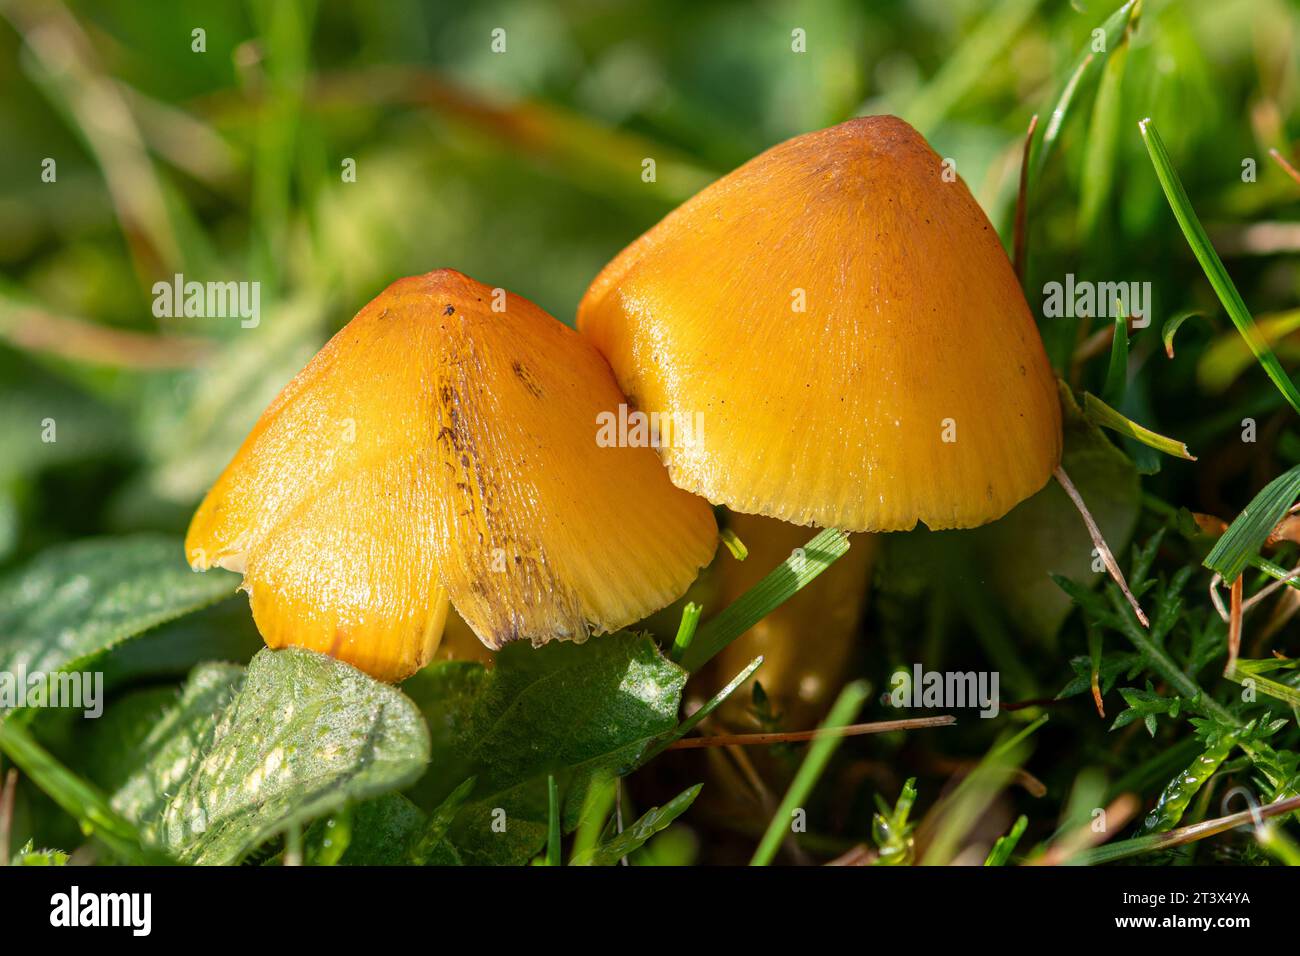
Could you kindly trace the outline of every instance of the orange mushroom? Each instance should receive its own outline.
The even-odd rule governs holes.
[[[705,426],[694,441],[659,448],[674,484],[737,511],[856,531],[973,527],[996,519],[1043,486],[1060,463],[1061,415],[1054,378],[1032,315],[998,237],[965,185],[912,127],[898,118],[876,115],[794,138],[763,153],[690,199],[616,257],[591,285],[579,307],[578,326],[607,358],[630,401],[641,410],[680,419],[700,415]]]
[[[673,487],[651,448],[597,443],[598,417],[625,402],[606,363],[587,341],[530,302],[447,269],[397,281],[359,312],[275,399],[199,507],[190,526],[185,549],[196,571],[219,565],[242,573],[256,623],[268,646],[305,646],[339,657],[383,680],[401,680],[432,658],[444,625],[448,598],[485,645],[495,649],[512,640],[583,639],[630,624],[681,595],[715,551],[717,529],[708,503]]]

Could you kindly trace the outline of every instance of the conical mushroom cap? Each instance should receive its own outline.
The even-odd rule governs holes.
[[[196,570],[216,565],[242,572],[257,625],[269,646],[298,645],[333,654],[384,680],[410,675],[433,656],[444,624],[448,596],[483,643],[495,649],[512,640],[576,639],[624,626],[669,603],[684,591],[714,552],[717,531],[709,504],[672,486],[652,448],[598,445],[598,415],[625,402],[606,363],[583,338],[526,300],[446,270],[398,281],[358,313],[272,403],[196,512],[185,545]]]
[[[976,526],[994,519],[1043,486],[1060,460],[1061,424],[1055,381],[1028,306],[997,235],[965,186],[910,125],[892,116],[861,118],[781,143],[700,192],[617,256],[594,281],[579,307],[578,326],[607,358],[630,401],[644,412],[703,415],[703,440],[659,450],[676,485],[740,512],[766,514],[796,523],[875,531]]]

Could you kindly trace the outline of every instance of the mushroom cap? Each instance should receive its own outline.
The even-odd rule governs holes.
[[[677,598],[713,556],[717,528],[708,503],[674,487],[650,447],[604,447],[597,443],[597,416],[625,402],[606,363],[587,341],[530,302],[447,269],[397,281],[360,311],[274,400],[199,507],[187,533],[186,552],[197,571],[216,564],[243,573],[256,623],[269,646],[297,645],[332,654],[384,680],[402,679],[432,658],[445,622],[448,597],[484,644],[495,649],[512,640],[582,639],[632,623]]]
[[[912,127],[894,116],[860,118],[779,144],[695,195],[617,256],[594,281],[579,306],[578,325],[608,360],[630,401],[643,411],[703,415],[703,440],[659,449],[675,484],[734,510],[807,524],[873,531],[976,526],[995,519],[1044,485],[1060,460],[1061,420],[1055,380],[1029,308],[997,235],[966,187]]]

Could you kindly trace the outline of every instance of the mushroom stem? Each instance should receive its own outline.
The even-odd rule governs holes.
[[[1097,552],[1101,557],[1111,577],[1119,587],[1143,627],[1150,628],[1149,621],[1131,590],[1099,528],[1082,498],[1062,466],[1058,465],[1054,471],[1054,476],[1079,511]]]

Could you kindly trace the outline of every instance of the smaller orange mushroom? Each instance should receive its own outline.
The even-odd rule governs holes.
[[[716,525],[708,503],[672,486],[652,448],[597,442],[599,422],[626,402],[604,360],[584,339],[529,301],[447,269],[397,281],[359,312],[276,398],[199,507],[189,529],[185,550],[196,571],[217,565],[243,573],[256,624],[269,646],[304,646],[339,657],[383,680],[400,680],[428,662],[436,651],[450,600],[483,643],[495,649],[510,641],[580,640],[633,623],[681,595],[715,551]]]

